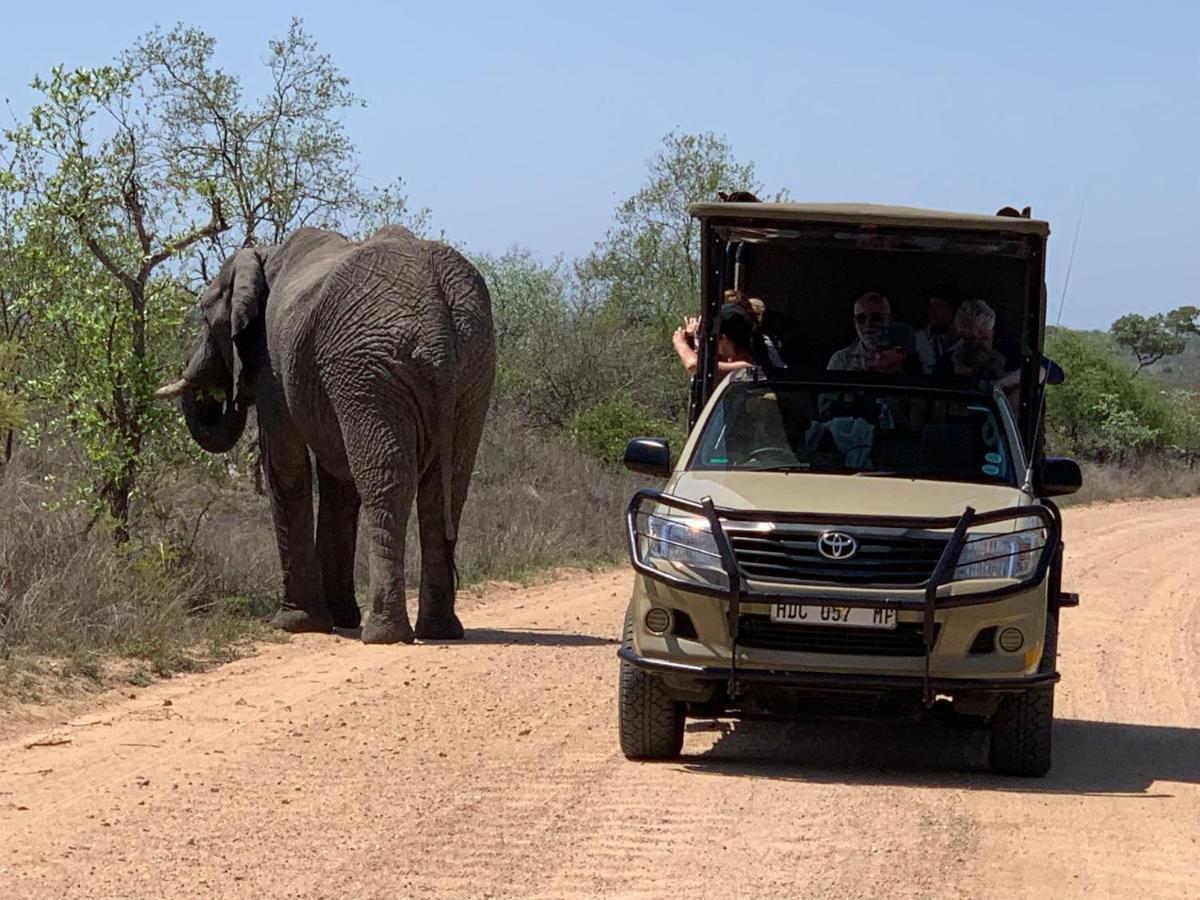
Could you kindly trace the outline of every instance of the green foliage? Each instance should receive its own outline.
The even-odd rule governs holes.
[[[365,191],[356,183],[354,151],[341,121],[342,110],[360,103],[332,62],[294,19],[284,37],[269,43],[265,64],[269,85],[259,100],[248,99],[239,81],[214,64],[215,40],[187,26],[149,32],[108,66],[93,69],[57,67],[32,82],[41,99],[5,136],[11,147],[0,183],[0,319],[4,339],[20,326],[30,365],[20,378],[22,394],[39,409],[31,441],[69,444],[81,467],[72,496],[113,523],[118,543],[128,538],[135,503],[149,493],[153,473],[189,454],[199,457],[174,409],[153,399],[154,386],[181,366],[179,335],[193,305],[196,287],[229,251],[256,242],[277,242],[299,224],[368,228],[385,218],[425,228],[423,212],[410,213],[399,181],[381,190]]]
[[[1091,410],[1097,421],[1093,440],[1096,454],[1101,460],[1112,459],[1123,462],[1128,454],[1153,444],[1160,436],[1162,430],[1144,424],[1137,410],[1127,406],[1119,395],[1104,392],[1095,399]]]
[[[18,367],[19,349],[15,343],[0,339],[0,439],[9,432],[20,427],[24,422],[24,413],[21,401],[10,386]]]
[[[1195,322],[1200,315],[1200,308],[1192,306],[1183,306],[1166,313],[1146,317],[1138,314],[1126,314],[1115,321],[1110,330],[1116,342],[1130,352],[1136,361],[1135,374],[1143,368],[1170,356],[1175,356],[1185,351],[1187,335],[1199,333]]]
[[[543,265],[528,250],[514,249],[498,257],[481,256],[474,260],[489,285],[497,334],[498,360],[494,404],[498,412],[535,427],[567,428],[574,416],[600,399],[620,394],[671,418],[682,408],[686,381],[667,344],[652,330],[620,321],[610,310],[589,302],[574,275],[558,260]]]
[[[634,437],[663,437],[668,439],[677,452],[681,447],[686,435],[681,425],[659,418],[650,410],[624,397],[613,397],[586,408],[575,415],[570,425],[569,432],[572,440],[581,451],[597,459],[612,463],[620,463],[627,441]]]
[[[653,326],[664,339],[684,315],[695,315],[699,293],[699,226],[686,210],[691,203],[716,201],[718,190],[761,192],[762,186],[755,177],[753,164],[737,162],[728,141],[711,133],[681,134],[673,131],[664,136],[661,147],[648,163],[646,180],[640,189],[617,208],[614,226],[579,266],[580,278],[603,297],[603,303],[617,313],[621,321]]]
[[[1190,466],[1200,451],[1200,392],[1178,389],[1162,391],[1162,401],[1167,411],[1165,436],[1172,448],[1186,459]]]
[[[1051,451],[1101,459],[1123,458],[1127,452],[1160,445],[1169,413],[1158,393],[1149,385],[1137,379],[1105,335],[1051,327],[1047,333],[1046,354],[1061,365],[1067,377],[1064,384],[1050,387],[1047,392],[1047,437]]]

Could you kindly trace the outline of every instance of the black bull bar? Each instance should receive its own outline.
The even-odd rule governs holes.
[[[929,662],[936,636],[935,615],[941,610],[993,603],[1036,586],[1044,581],[1060,541],[1060,521],[1055,509],[1039,504],[976,513],[969,505],[959,517],[912,517],[744,510],[716,507],[709,496],[697,502],[649,489],[637,490],[627,507],[626,522],[628,548],[633,569],[643,576],[689,592],[727,599],[727,621],[731,642],[731,657],[728,671],[731,684],[737,681],[737,646],[741,603],[747,601],[796,603],[800,598],[794,593],[749,588],[722,522],[782,525],[814,525],[827,529],[856,528],[949,532],[945,545],[929,577],[918,584],[875,584],[855,585],[871,591],[889,588],[921,593],[921,598],[872,596],[822,596],[818,601],[823,606],[921,612],[924,652],[924,675],[921,682],[925,703],[932,703],[934,691],[944,683],[930,679]],[[666,519],[657,509],[675,510],[705,520],[717,552],[710,553],[725,575],[727,587],[692,579],[647,564],[639,551],[639,540],[662,545],[683,546],[639,528],[639,517]],[[1002,586],[938,597],[939,588],[967,578],[955,578],[964,549],[972,542],[1041,532],[1041,544],[1028,550],[998,554],[968,561],[967,566],[1037,552],[1037,562],[1028,576]],[[968,530],[992,524],[1034,519],[1039,524],[972,536]],[[1027,679],[1023,683],[1058,680],[1056,675]],[[953,683],[970,686],[972,679],[955,679]],[[646,512],[644,504],[656,511]]]

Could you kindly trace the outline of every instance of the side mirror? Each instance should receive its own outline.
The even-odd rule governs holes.
[[[636,473],[665,478],[669,477],[671,472],[669,443],[665,439],[640,437],[629,440],[626,446],[623,458],[623,462],[626,468]]]
[[[1040,495],[1050,497],[1071,494],[1079,490],[1082,485],[1082,474],[1079,466],[1075,460],[1062,457],[1044,457],[1041,462],[1037,475],[1037,485]]]

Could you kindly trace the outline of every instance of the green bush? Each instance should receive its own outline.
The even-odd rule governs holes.
[[[617,463],[621,461],[626,444],[630,438],[642,436],[665,437],[677,453],[687,435],[681,425],[656,417],[652,411],[627,398],[613,397],[589,407],[576,414],[571,423],[569,431],[572,441],[580,450],[588,455],[606,462]]]
[[[1168,405],[1156,387],[1143,376],[1138,378],[1107,335],[1050,327],[1046,341],[1046,354],[1061,365],[1067,375],[1064,384],[1050,387],[1047,393],[1047,438],[1050,451],[1101,460],[1122,459],[1128,451],[1161,449],[1171,414]]]

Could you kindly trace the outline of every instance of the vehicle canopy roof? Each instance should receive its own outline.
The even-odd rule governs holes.
[[[833,354],[853,348],[860,337],[853,316],[855,299],[867,293],[881,293],[889,299],[891,322],[910,326],[916,333],[927,326],[933,297],[945,299],[953,306],[981,299],[994,314],[994,350],[1005,357],[1004,371],[1013,373],[1008,390],[1027,453],[1037,456],[1045,316],[1044,259],[1049,224],[1009,207],[990,215],[868,204],[718,202],[693,204],[688,211],[701,223],[701,329],[699,377],[693,382],[692,422],[717,384],[716,355],[720,307],[731,289],[761,300],[765,307],[762,328],[774,341],[791,376],[811,375],[835,367]]]
[[[699,219],[752,219],[770,222],[783,221],[839,224],[843,225],[960,230],[972,230],[1035,235],[1045,238],[1051,231],[1046,221],[1018,216],[992,215],[952,212],[911,207],[860,203],[776,203],[754,202],[709,202],[689,205],[689,214]]]

